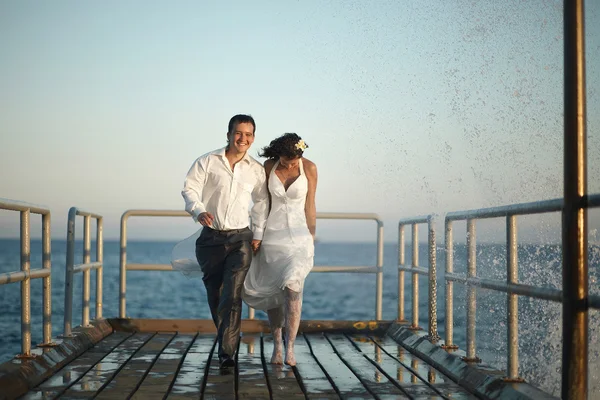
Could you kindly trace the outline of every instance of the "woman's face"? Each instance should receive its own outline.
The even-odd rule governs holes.
[[[295,157],[293,158],[282,156],[279,159],[279,161],[281,166],[287,168],[293,168],[297,167],[299,163],[300,157]]]

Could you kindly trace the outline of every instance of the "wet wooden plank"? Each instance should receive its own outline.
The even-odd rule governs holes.
[[[235,370],[230,368],[222,371],[220,369],[218,354],[218,346],[216,342],[212,352],[206,355],[207,363],[205,369],[204,381],[201,398],[208,400],[215,400],[219,399],[228,400],[232,400],[236,398],[235,393],[235,384],[236,374]]]
[[[133,319],[112,318],[108,320],[113,329],[118,331],[141,332],[168,332],[191,333],[217,333],[213,320],[179,319],[145,319],[141,318]],[[370,320],[350,321],[320,320],[304,320],[300,322],[299,332],[310,333],[317,333],[325,331],[333,333],[340,333],[344,332],[383,335],[392,324],[392,321],[374,321]],[[243,319],[241,322],[241,332],[248,333],[263,333],[268,334],[270,330],[268,321],[253,319]]]
[[[401,364],[404,371],[404,375],[399,377],[410,383],[412,387],[417,387],[427,383],[435,391],[440,395],[446,398],[476,399],[476,397],[435,368],[411,353],[399,344],[392,338],[388,336],[371,338],[386,355],[395,360],[396,364]]]
[[[212,319],[199,320],[195,319],[145,319],[141,318],[135,319],[123,318],[113,318],[109,320],[115,330],[135,332],[166,332],[195,333],[216,334],[216,328]],[[250,320],[246,319],[241,321],[241,331],[247,333],[257,333],[264,332],[269,330],[268,322],[263,320]]]
[[[163,350],[156,361],[131,398],[134,399],[162,400],[169,391],[170,387],[179,371],[183,359],[195,339],[195,335],[187,335],[177,335]]]
[[[416,398],[423,397],[438,399],[445,398],[429,386],[416,374],[404,365],[392,357],[380,348],[373,340],[379,340],[376,338],[368,338],[362,337],[360,341],[353,341],[368,358],[375,362],[387,377],[393,380],[409,395]]]
[[[303,335],[299,335],[296,340],[295,351],[296,359],[297,363],[296,370],[305,389],[309,399],[340,399],[333,386],[311,353],[310,349]],[[265,354],[267,361],[270,360],[271,354]]]
[[[305,397],[301,387],[296,377],[294,370],[290,366],[284,365],[275,365],[270,363],[273,347],[273,340],[271,334],[267,334],[262,336],[262,355],[268,382],[271,393],[272,399],[276,400],[283,399],[304,399]]]
[[[378,399],[383,395],[389,395],[400,399],[409,398],[406,393],[396,386],[394,382],[389,380],[374,364],[370,362],[360,350],[350,342],[346,336],[342,334],[325,334],[325,337],[333,348],[334,351],[342,361],[357,377],[369,392]]]
[[[105,320],[94,320],[89,327],[78,327],[73,330],[73,337],[56,340],[56,346],[51,348],[32,348],[32,354],[36,358],[25,360],[13,359],[0,364],[0,385],[2,395],[8,398],[17,398],[26,395],[31,389],[38,386],[68,364],[108,336],[113,332],[112,326]]]
[[[268,399],[270,396],[268,385],[265,375],[265,371],[263,367],[263,361],[261,351],[261,334],[244,334],[241,339],[237,357],[237,395],[239,399]]]
[[[108,336],[77,358],[66,365],[55,374],[27,393],[22,398],[27,400],[40,398],[47,399],[55,398],[63,392],[83,376],[97,363],[133,334],[124,332],[115,332]]]
[[[101,400],[108,400],[118,398],[127,398],[133,393],[145,378],[159,356],[174,337],[174,334],[156,334],[129,359],[124,366],[99,392],[95,398]]]
[[[216,336],[212,334],[198,334],[184,358],[180,369],[177,375],[174,383],[167,397],[168,400],[200,399],[203,382],[205,375],[205,370],[211,353],[215,345]]]
[[[150,333],[137,333],[128,338],[96,364],[78,380],[63,393],[60,398],[89,398],[94,397],[99,390],[112,379],[112,378],[139,349],[149,340],[154,336]]]
[[[367,390],[357,377],[342,361],[334,351],[332,347],[322,334],[306,334],[304,336],[311,349],[311,352],[317,361],[327,373],[328,377],[337,389],[343,398],[350,397],[358,399],[372,399],[374,398]]]

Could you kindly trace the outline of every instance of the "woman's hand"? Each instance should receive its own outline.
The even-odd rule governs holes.
[[[255,254],[259,251],[261,244],[261,240],[258,240],[254,239],[253,241],[252,239],[251,246],[254,254]]]

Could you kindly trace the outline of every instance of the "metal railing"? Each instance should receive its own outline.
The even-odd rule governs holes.
[[[412,320],[411,329],[418,330],[422,329],[418,326],[419,316],[419,275],[423,275],[428,276],[428,317],[429,321],[428,332],[428,339],[434,343],[440,339],[437,330],[437,278],[436,255],[436,238],[435,219],[433,215],[429,215],[408,219],[404,219],[399,222],[398,259],[398,321],[405,321],[405,295],[404,291],[405,283],[405,272],[410,272],[412,275]],[[419,267],[418,224],[427,224],[428,229],[429,263],[428,268]],[[412,261],[411,265],[405,265],[405,242],[404,227],[408,225],[412,226]]]
[[[68,217],[67,236],[67,247],[65,277],[64,320],[64,337],[72,337],[73,293],[74,289],[73,282],[75,273],[82,273],[82,320],[81,324],[84,328],[90,325],[90,270],[96,269],[96,290],[95,319],[102,319],[103,284],[103,217],[99,215],[81,210],[73,206],[69,211]],[[81,264],[75,264],[75,224],[77,216],[83,216],[83,255]],[[96,219],[97,226],[96,233],[96,262],[91,262],[91,246],[90,223],[92,218]]]
[[[454,315],[453,286],[455,282],[467,285],[466,310],[467,314],[466,333],[466,361],[473,362],[481,361],[476,356],[476,289],[481,288],[507,293],[507,381],[521,381],[519,374],[518,296],[564,303],[564,294],[562,290],[518,283],[518,261],[517,216],[556,212],[562,211],[564,206],[562,198],[553,200],[517,204],[491,208],[454,212],[448,213],[445,217],[445,247],[446,263],[445,280],[446,284],[445,299],[445,338],[443,347],[451,351],[458,348],[453,341]],[[399,320],[404,320],[404,272],[411,272],[413,276],[413,313],[412,328],[418,328],[418,275],[429,275],[429,338],[437,338],[437,322],[431,316],[435,315],[436,303],[436,246],[434,220],[432,215],[428,216],[401,220],[399,224],[399,297],[398,302]],[[506,226],[507,276],[506,281],[477,278],[476,249],[477,238],[476,229],[476,219],[505,218]],[[454,250],[453,221],[466,221],[467,263],[467,276],[454,273]],[[429,269],[419,268],[418,263],[418,233],[417,224],[427,223],[429,228]],[[403,227],[412,224],[413,262],[411,267],[404,265],[404,234]],[[587,208],[600,207],[600,194],[586,196],[583,206]],[[586,304],[580,307],[600,309],[600,295],[588,295]],[[563,264],[563,268],[569,267]]]
[[[0,199],[0,209],[20,212],[20,271],[0,274],[0,285],[21,282],[21,353],[16,357],[23,358],[32,357],[31,350],[31,306],[30,287],[31,279],[43,279],[43,343],[37,347],[54,346],[51,337],[52,333],[51,316],[52,312],[51,305],[51,214],[48,208],[23,202],[5,199]],[[42,269],[31,269],[31,260],[30,217],[31,213],[42,215]]]
[[[375,319],[382,320],[383,267],[383,223],[377,214],[363,213],[317,213],[317,219],[371,220],[377,222],[377,257],[375,266],[315,266],[311,272],[340,272],[363,273],[374,273],[376,276],[376,302]],[[171,264],[153,264],[127,263],[127,222],[129,218],[133,216],[152,217],[191,217],[188,213],[182,210],[128,210],[121,216],[120,251],[120,272],[119,317],[126,318],[126,297],[127,275],[127,270],[162,271],[173,271]],[[254,310],[249,308],[249,319],[254,318]]]

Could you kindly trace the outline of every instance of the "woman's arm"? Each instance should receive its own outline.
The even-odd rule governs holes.
[[[305,206],[305,212],[308,228],[314,240],[316,232],[316,202],[315,202],[317,183],[318,177],[316,165],[312,162],[306,159],[303,159],[304,172],[305,172],[308,182],[308,189],[306,201]]]
[[[267,159],[263,164],[265,169],[266,177],[267,190],[269,199],[269,207],[268,209],[270,214],[272,200],[268,185],[269,185],[269,179],[270,173],[272,169],[275,164],[275,160],[269,159]]]

